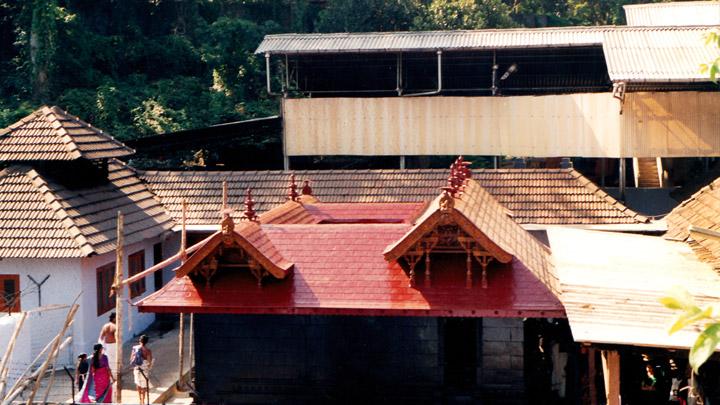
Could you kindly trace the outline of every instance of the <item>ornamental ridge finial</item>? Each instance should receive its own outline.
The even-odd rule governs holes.
[[[299,196],[297,192],[297,185],[295,181],[295,177],[294,173],[290,175],[290,182],[288,195],[288,199],[292,201],[297,201]]]
[[[244,202],[245,206],[245,210],[243,214],[243,218],[250,221],[257,221],[257,217],[256,213],[254,209],[254,200],[252,197],[252,191],[249,187],[246,192],[246,197]]]
[[[302,189],[301,191],[302,195],[312,195],[313,191],[309,184],[309,180],[304,180]]]

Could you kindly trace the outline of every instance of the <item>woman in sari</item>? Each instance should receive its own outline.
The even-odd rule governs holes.
[[[81,394],[80,403],[108,403],[112,402],[112,374],[107,356],[102,353],[103,349],[102,344],[95,344],[93,355],[90,360],[90,366],[88,376],[86,380]]]

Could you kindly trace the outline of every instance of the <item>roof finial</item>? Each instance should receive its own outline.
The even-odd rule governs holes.
[[[312,195],[313,192],[312,189],[309,184],[309,180],[304,180],[302,189],[301,191],[302,195]]]
[[[295,177],[294,173],[290,175],[290,183],[289,188],[288,199],[293,201],[297,201],[299,196],[297,192],[297,185],[295,181]]]
[[[246,197],[244,202],[245,204],[245,210],[243,214],[243,218],[252,221],[257,221],[257,216],[254,210],[254,201],[252,197],[252,193],[251,188],[247,188]]]

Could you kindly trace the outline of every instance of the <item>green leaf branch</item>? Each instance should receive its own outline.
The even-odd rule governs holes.
[[[659,300],[661,304],[668,308],[676,311],[680,311],[669,330],[669,334],[675,333],[687,327],[695,327],[700,332],[698,336],[690,350],[689,358],[689,362],[695,373],[701,367],[715,351],[720,343],[720,317],[715,315],[716,312],[713,306],[708,306],[704,308],[700,308],[695,302],[691,295],[684,289],[677,288]]]
[[[703,74],[708,74],[710,78],[713,82],[717,83],[718,75],[720,72],[720,57],[718,57],[714,60],[700,65],[700,72]],[[705,36],[706,41],[706,45],[710,46],[714,45],[715,47],[720,48],[720,31],[712,31]]]

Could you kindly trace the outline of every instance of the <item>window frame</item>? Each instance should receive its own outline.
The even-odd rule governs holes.
[[[128,276],[131,277],[145,270],[145,251],[143,249],[128,255]],[[129,286],[130,296],[131,299],[143,295],[146,291],[146,279],[144,276],[142,279],[130,284]]]
[[[97,315],[100,316],[115,308],[116,304],[116,296],[109,297],[110,289],[114,283],[116,262],[112,262],[96,268],[96,288],[97,310]]]
[[[8,313],[21,311],[20,288],[20,278],[19,274],[0,274],[0,293],[3,299],[0,299],[0,312],[8,312]],[[12,281],[14,285],[14,293],[18,299],[14,303],[13,308],[8,308],[5,301],[5,281]]]

